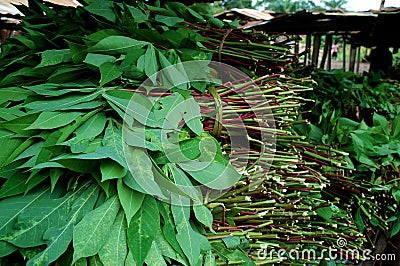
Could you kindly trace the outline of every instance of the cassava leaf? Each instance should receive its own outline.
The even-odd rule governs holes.
[[[91,2],[91,4],[85,7],[86,10],[91,13],[95,15],[97,15],[103,17],[111,22],[115,22],[116,20],[116,15],[114,12],[113,7],[114,5],[112,1],[94,0],[96,1]]]
[[[145,263],[148,265],[161,266],[167,266],[167,265],[162,255],[161,250],[159,250],[158,246],[154,240],[145,261]]]
[[[96,202],[98,195],[99,190],[97,185],[92,185],[83,192],[79,197],[73,204],[71,210],[68,217],[68,221],[63,227],[59,228],[53,227],[49,227],[43,235],[43,239],[46,241],[47,245],[46,249],[41,252],[27,262],[27,266],[40,265],[47,265],[54,261],[64,253],[67,249],[73,237],[73,229],[76,223],[87,213],[92,210]]]
[[[128,223],[128,224],[131,222],[132,218],[137,212],[140,208],[143,202],[145,195],[144,193],[138,192],[124,185],[122,179],[117,180],[117,186],[119,199],[122,206],[125,212],[125,216]]]
[[[61,127],[66,125],[70,123],[83,114],[79,112],[42,112],[38,117],[30,126],[26,128],[26,130],[39,129],[53,129]]]
[[[212,225],[213,221],[213,217],[211,212],[206,206],[202,205],[194,205],[193,208],[196,219],[201,223],[206,226],[212,231],[213,231]]]
[[[190,174],[194,179],[203,184],[211,188],[218,189],[225,189],[229,188],[235,184],[242,176],[229,164],[225,165],[218,162],[205,162],[189,161],[187,162],[179,163],[179,165],[182,169]]]
[[[157,233],[160,227],[160,219],[156,200],[152,196],[146,195],[143,202],[142,206],[136,214],[132,219],[129,225],[127,235],[128,233],[128,245],[130,250],[137,265],[142,265],[146,258],[151,248],[153,241],[156,239]]]
[[[200,257],[200,242],[196,233],[191,226],[189,222],[190,214],[190,207],[186,206],[189,204],[181,196],[177,196],[173,195],[175,198],[174,202],[182,201],[180,205],[171,205],[171,208],[174,219],[175,224],[177,233],[176,238],[179,244],[185,255],[188,259],[191,265],[196,265]]]
[[[176,24],[184,21],[184,19],[177,17],[171,17],[160,15],[156,15],[155,18],[156,21],[164,24],[171,27],[172,26],[176,25]]]
[[[50,226],[57,228],[65,225],[67,218],[68,209],[71,205],[81,194],[87,187],[87,185],[82,185],[76,190],[60,198],[46,198],[40,199],[31,207],[23,210],[18,216],[17,222],[14,226],[15,230],[3,239],[17,246],[26,248],[29,247],[44,244],[43,236]]]
[[[145,68],[144,69],[147,76],[148,77],[155,83],[156,77],[152,75],[155,74],[159,68],[158,65],[157,58],[155,53],[155,49],[153,45],[149,44],[145,54],[144,57],[145,64]]]
[[[123,71],[119,69],[119,67],[116,63],[106,62],[101,65],[99,69],[100,69],[101,77],[100,82],[100,86],[103,86],[108,83],[120,77],[123,73]]]
[[[101,248],[106,242],[108,239],[109,234],[120,207],[118,197],[114,196],[109,199],[100,206],[89,213],[76,225],[73,231],[73,237],[74,255],[73,262],[76,262],[80,258],[92,256],[98,253]]]
[[[102,112],[99,113],[90,118],[83,124],[74,132],[77,140],[82,140],[86,139],[91,141],[92,140],[96,137],[101,134],[105,127],[107,120],[105,114]]]
[[[100,169],[102,176],[102,182],[103,182],[110,179],[116,179],[121,178],[125,176],[127,172],[127,169],[123,167],[114,161],[112,160],[104,160],[101,162]]]
[[[113,225],[111,229],[110,236],[109,238],[103,246],[99,251],[99,255],[101,262],[105,265],[116,266],[123,265],[128,253],[126,232],[127,226],[126,221],[124,215],[122,211],[120,211],[117,216]]]
[[[0,214],[0,236],[3,236],[12,232],[14,227],[15,222],[16,222],[19,215],[24,212],[28,209],[33,205],[37,205],[37,202],[42,202],[42,199],[47,199],[49,195],[49,188],[44,189],[36,191],[23,196],[16,196],[7,198],[0,201],[0,207],[2,211]]]
[[[188,126],[195,134],[199,136],[202,134],[203,130],[203,126],[201,120],[200,107],[196,101],[191,97],[185,101],[185,111],[183,114],[183,118]]]
[[[72,59],[71,54],[69,49],[65,49],[61,50],[48,50],[44,51],[41,55],[42,59],[40,63],[37,67],[43,67],[55,65],[65,62],[71,61]]]
[[[132,50],[139,49],[149,44],[147,42],[143,41],[136,40],[129,37],[123,36],[110,36],[103,39],[93,46],[89,48],[89,52],[102,53],[111,55],[115,55],[126,54],[132,51]]]
[[[16,174],[9,178],[2,186],[0,190],[0,198],[3,198],[11,196],[17,195],[26,191],[27,187],[27,176],[23,174],[17,173]]]
[[[110,119],[110,122],[107,127],[105,131],[105,134],[102,142],[103,146],[97,149],[96,152],[97,153],[113,160],[120,164],[122,166],[126,168],[127,166],[125,158],[124,151],[122,145],[122,132],[120,129],[113,125],[113,124]]]
[[[108,55],[91,53],[88,53],[86,56],[85,60],[83,62],[90,65],[97,67],[99,67],[103,64],[107,62],[113,63],[116,61],[116,57]]]

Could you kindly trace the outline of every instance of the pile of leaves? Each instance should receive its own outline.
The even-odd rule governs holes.
[[[323,196],[331,183],[330,176],[344,179],[350,166],[341,152],[324,145],[311,144],[290,129],[295,124],[305,122],[296,120],[302,104],[307,101],[301,95],[310,88],[301,84],[312,80],[298,80],[282,75],[254,76],[279,71],[291,60],[287,36],[238,31],[216,19],[201,5],[190,8],[180,3],[168,3],[163,6],[150,6],[141,2],[128,4],[123,1],[98,0],[77,8],[55,6],[50,9],[44,2],[30,1],[29,8],[19,6],[24,15],[22,36],[15,36],[2,46],[0,65],[0,143],[3,147],[0,162],[1,187],[0,192],[0,255],[2,266],[25,262],[29,265],[144,265],[211,265],[232,263],[254,265],[259,248],[267,243],[285,250],[311,248],[318,252],[334,244],[338,237],[347,239],[349,247],[361,249],[366,239],[357,229],[350,212],[342,208],[337,200]],[[242,89],[247,92],[249,86],[244,79],[217,87],[203,81],[174,86],[160,97],[157,87],[140,88],[144,80],[157,81],[156,71],[178,63],[212,58],[233,64],[239,61],[242,69],[252,76],[270,106],[257,102],[253,109],[233,92]],[[229,156],[234,154],[241,161],[240,150],[227,146],[227,130],[236,126],[240,121],[249,132],[250,156],[242,155],[247,163],[239,174],[229,161]],[[198,190],[194,186],[205,185],[222,174],[223,180],[237,183],[224,197],[210,202],[206,190]],[[167,200],[146,194],[139,181],[187,186],[173,195],[164,187],[154,188],[157,195],[164,195]],[[257,121],[256,112],[271,108],[276,128],[264,121]],[[280,257],[274,253],[270,261],[264,260],[256,263],[307,263],[310,259],[294,261]],[[188,159],[199,164],[208,163],[204,171],[191,171],[186,163]],[[261,138],[264,131],[277,143],[270,145]],[[186,70],[181,68],[178,77],[169,72],[167,80],[174,82]],[[222,110],[222,126],[213,117]],[[232,120],[231,109],[240,114],[239,120]],[[131,134],[130,142],[123,141],[124,134]],[[169,152],[165,152],[180,150],[186,157]],[[206,66],[198,64],[200,70]],[[166,140],[171,146],[164,146]]]
[[[335,181],[337,189],[329,190],[333,198],[340,198],[346,202],[353,202],[349,207],[353,212],[358,229],[363,232],[367,232],[371,242],[377,243],[378,235],[384,234],[384,238],[392,238],[399,234],[400,228],[399,212],[397,207],[400,202],[399,192],[400,162],[399,129],[400,123],[400,111],[398,103],[400,96],[398,83],[392,80],[382,80],[377,73],[366,73],[362,76],[353,73],[340,70],[334,70],[330,72],[326,71],[317,72],[312,75],[318,82],[313,91],[307,95],[316,101],[309,114],[309,107],[304,107],[305,114],[301,117],[310,119],[311,123],[307,125],[303,124],[294,126],[295,131],[307,137],[307,140],[313,143],[321,143],[335,147],[348,153],[347,161],[356,171],[348,173],[348,181],[339,179]],[[344,188],[350,192],[345,196],[342,192]]]
[[[362,75],[351,72],[346,72],[342,69],[335,69],[331,71],[325,71],[325,70],[314,72],[312,76],[318,85],[315,88],[307,97],[317,100],[313,108],[313,112],[317,117],[322,113],[329,109],[333,108],[336,112],[340,112],[340,116],[349,118],[356,121],[364,120],[372,126],[373,114],[377,113],[391,119],[400,113],[400,106],[398,102],[400,95],[398,82],[393,80],[386,80],[382,79],[380,74],[372,72],[368,73],[366,72]]]

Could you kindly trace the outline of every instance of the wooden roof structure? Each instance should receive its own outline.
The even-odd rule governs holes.
[[[14,6],[17,5],[24,5],[28,6],[28,0],[2,0],[0,3],[0,14],[16,15],[20,15],[20,13],[16,7]],[[59,5],[70,6],[76,7],[79,3],[73,0],[44,0],[47,2]]]
[[[302,11],[292,14],[278,14],[271,12],[263,12],[270,14],[269,18],[258,17],[251,13],[245,12],[246,10],[235,9],[218,14],[215,16],[223,20],[233,21],[235,18],[240,20],[242,29],[250,29],[263,30],[267,32],[284,32],[290,34],[299,34],[303,35],[316,34],[322,35],[331,34],[351,34],[355,43],[365,46],[374,46],[379,43],[383,43],[393,47],[400,47],[400,27],[396,27],[400,24],[400,8],[386,8],[382,10],[373,10],[362,12],[326,11],[322,12],[310,12]]]

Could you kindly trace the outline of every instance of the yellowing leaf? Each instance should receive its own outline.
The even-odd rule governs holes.
[[[76,262],[80,258],[92,256],[98,253],[101,247],[105,244],[109,237],[110,229],[114,223],[116,217],[120,207],[118,199],[115,195],[99,207],[87,214],[75,227],[73,231],[73,241],[74,253],[73,262]]]
[[[103,264],[109,266],[118,266],[123,265],[127,256],[128,252],[126,234],[127,225],[122,211],[120,211],[116,218],[114,223],[111,229],[110,236],[104,246],[100,249],[99,254],[100,259]]]
[[[151,248],[153,241],[156,239],[157,233],[160,228],[160,218],[157,206],[157,202],[152,196],[146,195],[146,196],[140,209],[132,219],[128,229],[128,245],[130,250],[137,265],[142,265],[146,258]]]

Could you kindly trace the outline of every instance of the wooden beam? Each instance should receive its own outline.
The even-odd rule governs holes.
[[[332,41],[332,35],[329,34],[325,36],[325,41],[323,55],[321,61],[320,68],[321,68],[325,69],[326,59],[330,55],[331,51]]]
[[[349,71],[353,71],[354,73],[355,67],[356,55],[357,47],[355,47],[352,43],[350,52],[349,67]]]
[[[308,65],[308,60],[310,56],[309,57],[311,45],[311,34],[307,34],[306,39],[306,49],[304,59],[304,66]]]
[[[319,53],[321,42],[321,36],[319,35],[315,35],[314,38],[312,54],[312,64],[316,66],[318,65]]]
[[[357,60],[356,69],[356,73],[359,73],[360,72],[360,68],[361,54],[361,46],[359,46],[357,52]]]
[[[343,41],[343,61],[342,59],[343,63],[343,69],[346,70],[346,35],[342,35]]]
[[[380,6],[379,10],[382,10],[384,8],[385,4],[385,0],[381,0]]]

